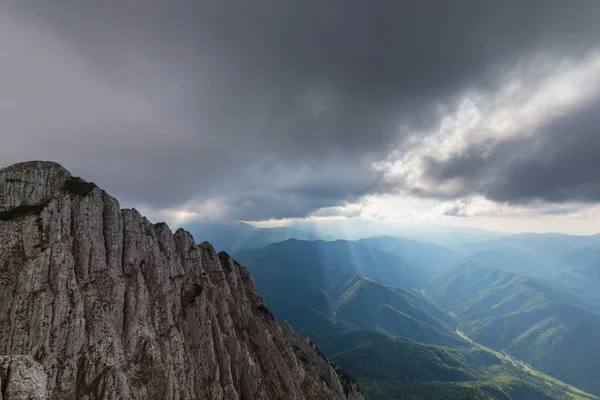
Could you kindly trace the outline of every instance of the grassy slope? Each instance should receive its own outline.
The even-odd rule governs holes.
[[[360,327],[381,331],[391,335],[400,336],[423,342],[455,346],[465,345],[463,341],[454,334],[455,322],[453,318],[437,307],[428,302],[418,293],[402,288],[385,286],[362,276],[350,276],[342,286],[343,288],[336,307],[336,317]]]
[[[421,294],[403,288],[386,286],[365,277],[349,274],[342,277],[339,282],[330,286],[326,292],[303,281],[301,277],[280,279],[269,274],[256,273],[250,269],[254,275],[258,291],[265,299],[275,317],[288,319],[296,329],[324,338],[330,338],[338,336],[347,330],[359,328],[377,331],[390,335],[400,336],[423,342],[452,346],[465,346],[465,342],[455,334],[456,322],[453,317],[424,299]],[[324,352],[329,353],[329,347],[334,346],[333,340],[324,341]]]
[[[546,277],[548,281],[569,292],[587,302],[590,307],[600,311],[600,278],[600,248],[593,248],[570,254],[560,261],[566,267]]]
[[[377,342],[367,346],[361,346],[332,356],[333,360],[352,374],[366,381],[470,381],[479,378],[483,378],[481,366],[488,365],[501,364],[501,360],[489,352],[481,350],[472,350],[458,349],[419,343],[404,339],[390,338],[388,340]]]
[[[600,320],[599,316],[573,304],[572,298],[543,283],[516,275],[473,265],[469,265],[441,279],[428,290],[431,296],[456,312],[462,329],[473,339],[491,348],[502,349],[518,358],[551,375],[596,394],[600,393]]]
[[[332,337],[341,335],[345,330],[360,328],[379,331],[386,334],[401,336],[422,342],[456,346],[466,345],[464,341],[455,335],[456,322],[454,318],[428,301],[415,289],[386,285],[375,279],[384,276],[384,281],[409,282],[420,280],[411,278],[416,273],[405,261],[392,255],[347,242],[305,242],[293,240],[271,245],[255,251],[244,251],[234,256],[252,272],[259,293],[263,296],[276,317],[288,319],[295,328],[322,339],[321,346],[326,353],[335,347]],[[372,278],[356,275],[356,271],[368,270]],[[404,279],[405,273],[409,278]]]
[[[546,376],[526,370],[523,366],[498,355],[481,345],[474,345],[472,349],[453,349],[391,338],[386,341],[360,347],[331,356],[336,362],[359,380],[368,400],[391,399],[548,399],[595,399],[593,397]]]
[[[568,375],[554,374],[577,384],[589,382],[597,368],[594,363],[585,364],[591,369],[586,377],[579,369],[579,359],[586,359],[585,350],[594,347],[586,330],[577,325],[586,317],[577,313],[583,311],[569,302],[556,302],[562,293],[535,280],[473,264],[464,268],[460,274],[452,272],[441,278],[422,296],[417,289],[423,280],[413,277],[417,268],[406,259],[338,241],[332,245],[325,242],[290,241],[235,255],[252,271],[259,291],[276,317],[289,319],[293,326],[309,335],[326,355],[330,355],[360,381],[369,399],[413,398],[418,399],[463,399],[512,398],[516,399],[589,398],[584,394],[570,390],[546,376],[534,376],[510,361],[498,364],[489,360],[497,359],[490,352],[466,350],[463,342],[454,333],[456,318],[424,299],[430,294],[451,310],[456,311],[464,330],[474,338],[495,349],[504,349],[536,366],[555,365],[572,358],[575,364],[564,363],[563,372],[576,369],[583,378],[580,382]],[[379,283],[376,279],[406,283],[414,288],[404,288]],[[371,278],[356,275],[357,271],[364,271],[374,265]],[[429,343],[463,347],[453,348],[423,344]],[[488,362],[477,358],[487,354]],[[424,343],[398,338],[398,336],[413,339]],[[398,269],[392,273],[388,270],[396,265]],[[573,345],[573,341],[584,344],[578,347]],[[560,349],[574,353],[564,355]]]

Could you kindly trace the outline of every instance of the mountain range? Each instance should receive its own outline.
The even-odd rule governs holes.
[[[217,250],[222,251],[233,252],[245,249],[250,249],[259,248],[274,243],[293,238],[303,240],[335,240],[335,238],[329,235],[313,233],[290,227],[260,228],[247,223],[236,221],[210,220],[187,223],[183,227],[190,232],[194,237],[205,238],[210,241]]]
[[[597,344],[599,316],[591,306],[593,299],[578,290],[571,290],[541,269],[523,270],[524,275],[508,271],[519,269],[510,263],[510,258],[489,262],[476,252],[469,254],[427,242],[385,236],[349,241],[312,241],[290,240],[255,249],[234,253],[234,257],[249,269],[255,277],[258,292],[263,295],[276,317],[289,319],[293,325],[310,336],[322,351],[358,378],[368,398],[483,398],[549,399],[560,398],[594,398],[579,389],[599,394],[598,379],[600,349]],[[561,248],[569,254],[585,244],[585,240],[567,238],[575,243]],[[563,273],[583,275],[587,270],[563,269]],[[507,242],[483,243],[484,247],[502,247]],[[516,256],[526,244],[511,246]],[[527,266],[528,253],[518,260]],[[544,251],[544,237],[536,251]],[[562,271],[554,265],[548,271]],[[527,242],[532,240],[528,234],[522,237]],[[554,260],[563,254],[556,250]],[[499,263],[504,269],[494,268]]]
[[[503,351],[548,374],[594,393],[600,393],[600,381],[598,373],[600,369],[600,315],[568,294],[539,280],[477,265],[470,264],[448,272],[429,287],[428,292],[434,299],[454,312],[460,323],[460,328],[473,340],[491,348]]]
[[[133,209],[120,210],[118,201],[90,182],[74,176],[56,163],[31,162],[0,169],[0,399],[128,398],[335,399],[597,399],[600,394],[600,308],[600,236],[487,234],[468,244],[462,239],[443,246],[438,240],[417,240],[413,237],[379,236],[345,240],[293,228],[259,228],[248,224],[219,222],[190,224],[196,238],[181,228],[174,233],[164,223],[153,224]],[[231,253],[218,252],[205,238]],[[463,239],[476,234],[468,230]]]

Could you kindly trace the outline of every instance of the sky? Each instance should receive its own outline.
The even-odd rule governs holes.
[[[7,0],[0,2],[0,166],[33,159],[56,160],[76,175],[99,184],[127,207],[135,207],[153,219],[179,224],[193,220],[226,219],[249,221],[264,226],[310,221],[352,220],[386,224],[429,223],[507,231],[563,232],[584,234],[600,232],[600,0],[526,0],[398,1],[318,0],[155,0],[55,1]]]

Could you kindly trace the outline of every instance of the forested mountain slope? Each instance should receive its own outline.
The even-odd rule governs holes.
[[[464,341],[454,333],[456,324],[454,318],[438,307],[426,300],[414,286],[421,285],[424,281],[414,268],[403,259],[362,245],[344,241],[330,242],[309,242],[290,240],[253,251],[245,251],[234,254],[236,258],[252,272],[259,291],[265,298],[276,316],[289,319],[293,325],[315,337],[324,337],[321,347],[326,349],[332,338],[349,329],[359,328],[379,331],[387,334],[401,336],[422,342],[449,345],[464,345]],[[406,287],[383,283],[406,282]],[[359,272],[367,273],[372,277],[362,276]]]
[[[320,349],[358,378],[369,399],[411,398],[416,399],[571,399],[571,389],[536,376],[507,360],[502,360],[488,350],[472,345],[455,333],[457,325],[483,343],[496,348],[497,337],[489,336],[482,321],[494,323],[485,313],[494,302],[500,304],[494,309],[499,318],[514,311],[518,314],[540,309],[543,313],[557,311],[551,300],[560,292],[529,278],[484,267],[479,262],[455,271],[451,265],[441,269],[446,270],[427,291],[422,292],[416,287],[393,286],[359,274],[355,271],[368,271],[375,249],[364,252],[372,257],[356,256],[358,250],[364,250],[362,246],[348,246],[347,242],[315,242],[287,241],[251,251],[240,252],[237,256],[255,276],[258,291],[263,295],[276,317],[287,318],[302,331],[308,333]],[[391,253],[385,253],[386,264],[375,264],[371,276],[391,277],[398,282],[416,282],[411,278],[417,270],[420,274],[428,270],[407,261],[411,256],[390,259]],[[538,344],[515,341],[514,350],[523,349],[518,355],[529,356],[524,350],[542,351],[546,345],[539,337]],[[355,255],[339,257],[341,249],[353,249]],[[398,268],[393,276],[381,267],[394,268],[394,259]],[[365,263],[358,268],[352,261],[360,260]],[[495,326],[489,328],[491,333],[502,332]],[[432,275],[423,274],[423,280],[432,279]],[[409,279],[402,279],[402,274],[407,272]],[[449,311],[460,310],[454,317]],[[428,297],[435,294],[433,303]],[[537,338],[532,331],[530,338]]]
[[[576,298],[541,281],[489,268],[476,264],[470,264],[457,268],[441,277],[428,289],[428,293],[440,304],[455,312],[461,328],[474,340],[492,348],[505,351],[519,359],[528,362],[537,369],[596,394],[600,392],[600,316],[579,304]]]

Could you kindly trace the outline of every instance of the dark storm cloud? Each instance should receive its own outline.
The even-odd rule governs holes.
[[[600,116],[598,112],[600,105],[600,98],[563,117],[541,126],[534,135],[502,141],[491,147],[483,145],[473,146],[463,153],[443,162],[429,160],[428,176],[439,183],[458,178],[463,184],[457,196],[465,196],[477,193],[482,194],[492,200],[517,204],[541,202],[559,203],[571,201],[586,202],[600,202]],[[556,212],[563,214],[574,210],[561,208]]]
[[[596,45],[600,30],[597,20],[600,3],[594,0],[571,3],[563,1],[410,1],[347,1],[285,0],[161,1],[155,0],[57,1],[15,0],[0,4],[0,50],[5,55],[0,70],[4,98],[0,112],[3,146],[0,152],[0,165],[31,158],[55,159],[78,174],[94,180],[131,204],[143,202],[156,207],[174,206],[192,199],[220,198],[229,205],[231,216],[247,219],[305,215],[318,208],[331,206],[389,189],[382,185],[382,176],[370,167],[402,142],[402,131],[437,125],[441,116],[452,107],[451,98],[470,87],[494,89],[505,70],[523,58],[539,52],[578,59]]]

